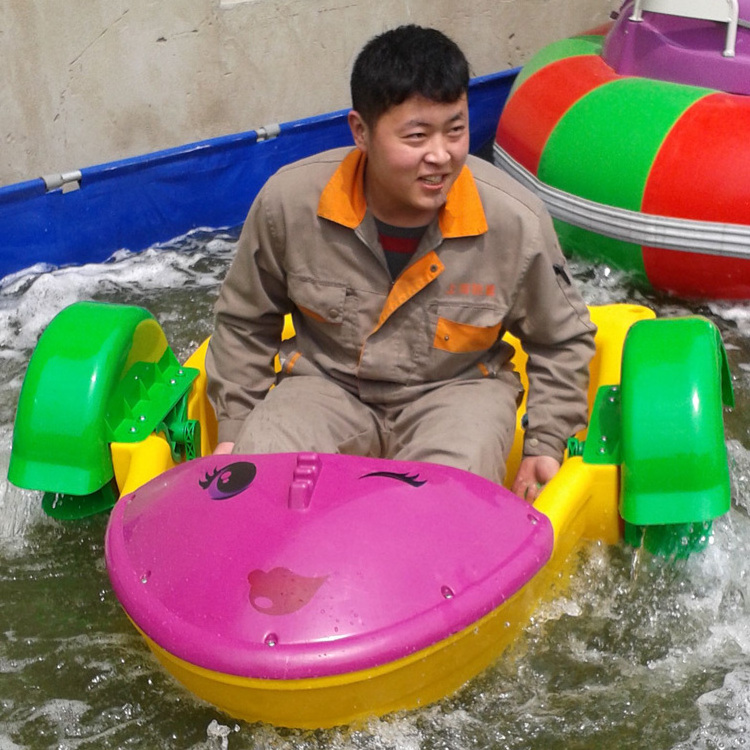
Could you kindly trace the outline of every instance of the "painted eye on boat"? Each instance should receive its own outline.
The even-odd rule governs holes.
[[[361,476],[360,479],[363,479],[373,477],[383,477],[393,479],[404,483],[414,487],[420,487],[425,484],[428,480],[420,480],[418,474],[411,475],[404,473],[384,471],[375,471]]]
[[[253,481],[257,472],[255,464],[247,461],[242,461],[229,464],[223,467],[215,469],[212,474],[207,474],[204,480],[199,481],[200,486],[207,491],[211,498],[217,500],[229,499],[245,490]]]

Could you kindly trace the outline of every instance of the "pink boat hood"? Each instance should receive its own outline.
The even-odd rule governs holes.
[[[106,562],[115,593],[133,622],[154,642],[177,657],[210,670],[245,677],[283,679],[318,677],[372,668],[419,651],[471,625],[507,600],[535,575],[552,554],[553,530],[547,518],[504,488],[467,472],[437,465],[307,453],[202,458],[177,466],[119,501],[112,513],[106,535]]]

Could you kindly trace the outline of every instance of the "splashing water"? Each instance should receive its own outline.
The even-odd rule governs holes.
[[[745,407],[750,394],[750,306],[719,303],[702,306],[639,292],[627,277],[600,266],[572,264],[587,303],[633,302],[652,306],[660,315],[704,314],[717,323],[727,344],[738,404],[726,419],[733,492],[733,510],[714,524],[714,535],[704,553],[670,563],[623,547],[592,544],[582,547],[565,590],[542,604],[513,650],[455,695],[424,709],[333,730],[306,732],[239,723],[192,697],[158,666],[112,595],[103,560],[104,516],[64,525],[44,517],[38,493],[22,491],[6,483],[13,419],[24,371],[35,343],[50,319],[65,306],[83,298],[142,305],[153,311],[181,360],[211,332],[212,306],[235,244],[236,234],[200,231],[137,255],[121,252],[104,264],[57,269],[38,267],[0,281],[0,618],[0,748],[174,748],[200,750],[397,750],[638,748],[683,750],[745,747],[750,734],[750,608],[746,563],[750,556],[750,414]]]

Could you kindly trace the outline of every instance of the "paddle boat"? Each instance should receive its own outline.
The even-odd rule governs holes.
[[[493,161],[541,196],[553,215],[564,251],[630,271],[657,289],[684,296],[728,299],[750,297],[750,0],[627,0],[608,31],[562,40],[545,47],[521,69],[497,125]]]
[[[589,430],[571,438],[561,470],[531,506],[505,488],[466,472],[436,465],[312,453],[245,456],[212,456],[217,424],[206,395],[204,361],[207,341],[182,365],[175,358],[157,321],[143,308],[82,301],[62,310],[45,329],[31,359],[19,399],[8,479],[18,486],[45,491],[43,509],[54,518],[73,519],[113,508],[106,533],[106,563],[116,596],[158,660],[190,691],[234,717],[292,727],[328,727],[427,704],[449,695],[492,663],[513,642],[542,598],[564,585],[572,550],[584,540],[641,545],[656,553],[680,557],[707,544],[713,520],[729,510],[729,477],[723,427],[723,406],[733,404],[725,349],[715,325],[700,317],[658,319],[645,306],[615,305],[590,308],[598,330],[589,391]],[[509,483],[520,461],[524,408],[521,404],[509,466]],[[516,366],[524,378],[525,357],[513,339]]]

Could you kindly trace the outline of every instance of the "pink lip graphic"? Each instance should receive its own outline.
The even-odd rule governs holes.
[[[250,587],[250,603],[259,612],[270,615],[286,615],[297,611],[309,603],[323,583],[327,580],[327,576],[319,577],[307,577],[299,575],[286,568],[278,567],[267,572],[257,569],[249,573],[248,580]]]

